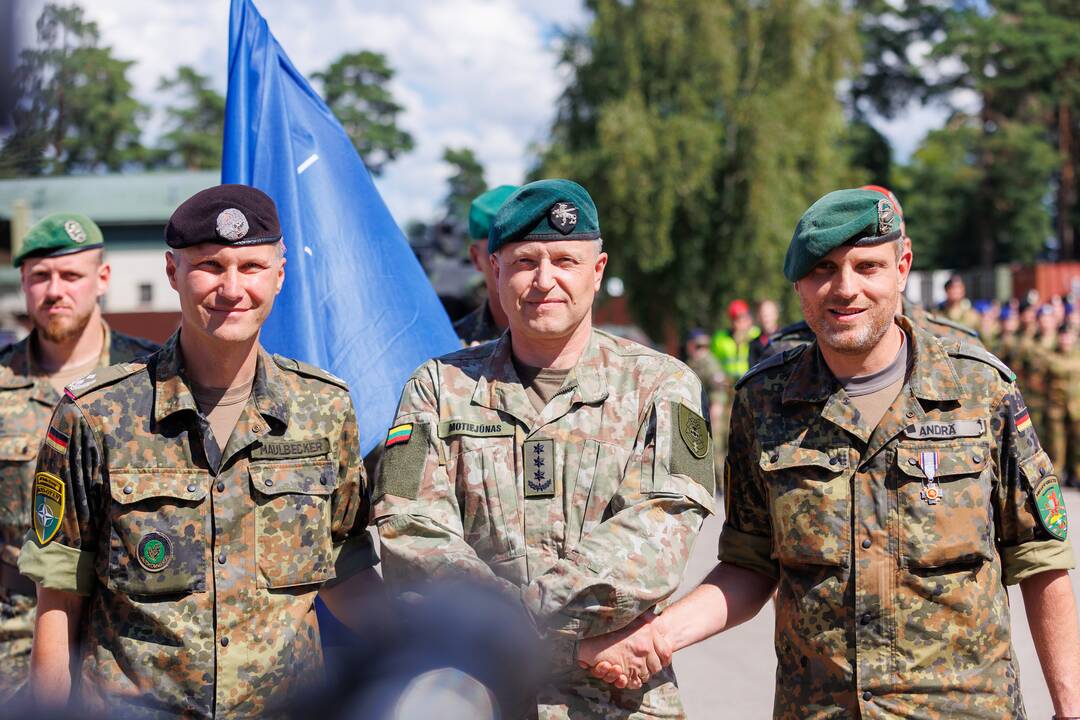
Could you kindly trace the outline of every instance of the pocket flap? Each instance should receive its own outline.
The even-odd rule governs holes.
[[[967,443],[937,443],[899,444],[897,451],[897,465],[904,474],[921,479],[926,479],[925,466],[932,470],[935,479],[952,476],[980,474],[990,461],[988,444],[978,442]]]
[[[277,495],[287,493],[293,493],[309,495],[331,495],[336,487],[336,475],[332,461],[322,461],[313,463],[276,463],[270,464],[254,463],[249,466],[252,484],[255,490],[264,495]]]
[[[36,456],[38,448],[37,443],[31,440],[30,436],[24,435],[0,435],[0,460],[9,461],[28,461],[32,459]]]
[[[151,498],[162,497],[193,501],[199,501],[206,497],[210,482],[209,473],[204,470],[177,468],[147,468],[138,470],[118,471],[110,471],[110,488],[113,501],[125,505]]]
[[[822,450],[791,445],[781,445],[771,448],[762,449],[759,462],[761,469],[767,472],[797,467],[805,467],[814,466],[838,472],[847,466],[847,453],[846,448],[839,447]]]

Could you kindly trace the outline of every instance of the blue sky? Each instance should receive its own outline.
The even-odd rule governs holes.
[[[365,48],[384,52],[397,73],[393,83],[394,94],[405,107],[402,124],[416,139],[416,149],[391,165],[377,183],[394,216],[403,227],[411,219],[431,220],[443,197],[449,168],[440,160],[444,146],[471,146],[487,168],[488,184],[519,183],[533,158],[529,147],[545,140],[565,80],[557,64],[559,30],[583,26],[588,18],[579,0],[254,0],[296,67],[306,75],[325,67],[341,53]],[[87,14],[99,24],[106,43],[113,46],[118,56],[137,61],[131,72],[137,97],[153,107],[163,104],[156,83],[184,63],[210,76],[219,90],[225,92],[229,0],[83,0]],[[913,108],[891,122],[880,124],[899,158],[907,158],[927,130],[944,122],[941,110]],[[43,0],[28,0],[21,6],[22,25],[30,32]],[[156,117],[149,126],[152,135],[161,121]]]

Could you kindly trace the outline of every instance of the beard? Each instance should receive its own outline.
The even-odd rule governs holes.
[[[883,305],[873,305],[864,312],[863,322],[852,328],[836,328],[828,323],[828,310],[823,307],[816,308],[812,313],[804,304],[803,310],[805,319],[821,345],[841,354],[860,355],[870,352],[884,337],[895,320],[894,302],[891,306],[887,303]]]
[[[35,328],[42,338],[52,343],[61,344],[81,334],[87,326],[91,317],[93,308],[85,314],[51,318],[44,324],[35,322]]]

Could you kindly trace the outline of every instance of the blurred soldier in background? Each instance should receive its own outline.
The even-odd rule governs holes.
[[[727,414],[731,385],[716,358],[711,351],[710,337],[704,329],[696,328],[688,332],[684,346],[687,364],[697,375],[705,391],[707,400],[707,416],[710,420],[710,428],[714,442],[713,455],[718,478],[721,477],[723,458],[726,453],[726,439],[728,420]]]
[[[483,275],[486,294],[480,306],[454,323],[455,330],[466,346],[487,342],[498,338],[507,326],[507,317],[499,301],[492,268],[488,261],[486,249],[491,221],[503,203],[518,187],[509,185],[503,185],[487,191],[472,201],[469,212],[469,234],[472,240],[468,251],[473,266]]]
[[[81,214],[59,213],[44,218],[30,229],[12,263],[18,268],[32,330],[26,338],[0,351],[0,582],[0,700],[27,677],[34,620],[35,592],[34,583],[18,574],[17,565],[23,539],[30,527],[34,464],[53,409],[65,386],[98,368],[147,356],[158,347],[149,341],[112,331],[103,320],[99,301],[109,286],[111,267],[103,259],[104,238],[96,223]]]
[[[954,274],[946,282],[944,287],[946,295],[946,299],[939,308],[940,313],[946,318],[967,327],[974,328],[978,326],[978,316],[971,303],[966,296],[966,287],[963,280],[958,274]]]
[[[779,307],[774,300],[764,299],[757,304],[757,315],[759,334],[752,342],[750,347],[749,362],[751,367],[762,359],[764,350],[769,343],[769,338],[779,331],[779,322],[780,316]]]

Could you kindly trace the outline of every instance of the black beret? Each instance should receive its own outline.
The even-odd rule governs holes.
[[[165,229],[165,241],[171,248],[182,248],[204,243],[214,243],[233,246],[246,246],[277,242],[282,236],[276,206],[270,197],[256,188],[238,184],[224,184],[200,191],[184,202],[174,211]]]

